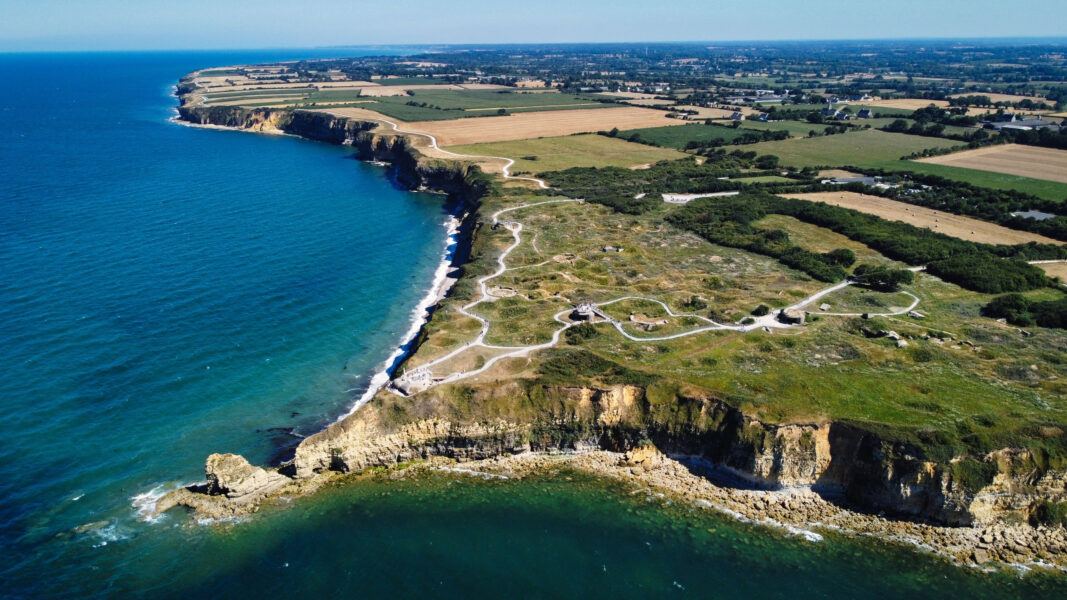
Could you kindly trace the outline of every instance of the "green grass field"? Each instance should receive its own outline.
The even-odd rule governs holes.
[[[872,129],[835,135],[812,138],[767,142],[746,146],[746,150],[755,151],[761,155],[777,155],[782,165],[802,167],[878,166],[883,167],[889,161],[899,160],[903,156],[928,148],[947,148],[960,144],[950,140],[884,132]]]
[[[538,172],[558,170],[573,167],[604,167],[608,166],[627,167],[683,158],[689,155],[670,149],[658,148],[594,134],[569,136],[448,147],[447,150],[463,154],[497,156],[502,156],[516,159],[513,172]]]
[[[761,176],[742,178],[735,179],[738,182],[744,184],[780,183],[797,183],[797,181],[786,177],[771,175],[767,175],[765,176]]]
[[[383,86],[422,85],[444,84],[443,80],[439,78],[427,77],[396,77],[392,78],[375,79],[373,82]]]
[[[241,106],[256,107],[280,104],[298,106],[309,106],[313,104],[317,107],[342,106],[348,103],[359,102],[359,106],[405,121],[441,120],[495,115],[500,108],[510,112],[525,112],[549,110],[592,109],[614,106],[613,104],[600,102],[598,97],[553,93],[524,93],[507,90],[412,90],[410,95],[375,97],[361,95],[358,89],[328,89],[313,91],[306,89],[291,90],[256,90],[216,93],[209,95],[212,102],[228,102],[247,99]],[[267,98],[285,98],[281,101],[263,101]],[[424,103],[428,106],[412,105],[408,103]]]
[[[624,139],[636,134],[643,140],[667,148],[684,149],[690,141],[703,142],[719,140],[726,144],[747,133],[743,128],[733,128],[717,125],[690,124],[682,126],[668,126],[620,131],[617,136]]]
[[[853,114],[857,113],[863,109],[870,109],[875,115],[886,115],[892,117],[907,117],[914,113],[913,110],[872,106],[860,104],[848,104]]]
[[[800,121],[788,120],[763,122],[750,120],[742,121],[741,129],[775,131],[788,131],[792,137],[806,137],[809,131],[821,132],[826,126]]]

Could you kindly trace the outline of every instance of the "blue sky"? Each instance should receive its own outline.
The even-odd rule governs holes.
[[[535,0],[528,2],[469,0],[0,0],[0,51],[57,50],[200,49],[432,43],[465,43],[738,40],[1063,36],[1067,31],[1067,0],[1030,0],[1024,3],[1001,0],[894,0],[886,3],[857,0],[764,0],[754,3],[712,0]]]

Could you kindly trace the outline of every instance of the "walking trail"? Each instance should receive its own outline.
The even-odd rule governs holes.
[[[481,374],[503,359],[528,356],[532,352],[556,346],[565,331],[578,323],[564,319],[574,308],[568,308],[557,313],[552,318],[561,325],[553,333],[549,341],[540,344],[521,346],[499,346],[486,343],[485,339],[489,331],[491,321],[471,311],[477,306],[493,298],[488,291],[488,282],[511,270],[525,268],[530,266],[507,268],[506,259],[521,243],[522,222],[509,220],[501,221],[500,216],[506,213],[549,204],[574,203],[582,204],[584,200],[567,198],[520,205],[499,210],[492,215],[492,225],[506,227],[513,235],[513,242],[497,259],[497,270],[478,279],[479,298],[459,308],[460,313],[479,322],[481,326],[478,335],[472,340],[400,377],[389,389],[400,393],[421,391],[438,385],[452,383]],[[817,292],[792,305],[757,318],[745,324],[723,324],[698,314],[676,313],[665,303],[657,299],[640,296],[626,296],[599,303],[589,303],[594,313],[603,322],[609,322],[622,336],[635,341],[662,341],[676,339],[711,331],[734,331],[743,333],[763,329],[784,329],[796,326],[778,321],[781,312],[803,309],[823,297],[852,285],[853,281],[847,280]],[[661,306],[670,317],[679,318],[685,317],[701,321],[708,325],[665,336],[636,336],[625,330],[622,323],[600,309],[625,300],[636,300],[652,302]],[[508,157],[459,154],[439,148],[437,139],[431,134],[401,129],[395,122],[382,118],[377,120],[391,127],[395,133],[423,137],[429,139],[429,147],[439,153],[462,159],[499,160],[504,162],[502,178],[532,182],[542,189],[550,188],[541,178],[514,176],[509,172],[515,161]],[[504,351],[489,358],[480,366],[471,370],[451,372],[442,376],[433,376],[433,369],[474,348]],[[904,292],[914,300],[909,307],[891,312],[867,315],[885,317],[902,315],[914,310],[921,300],[912,293]],[[820,313],[830,316],[861,316],[861,313]]]

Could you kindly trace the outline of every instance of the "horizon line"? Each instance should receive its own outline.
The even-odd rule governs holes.
[[[1067,44],[1067,35],[1054,36],[963,36],[929,37],[841,38],[746,39],[742,40],[662,40],[616,41],[494,42],[452,42],[349,44],[310,46],[264,46],[144,48],[26,49],[0,50],[0,54],[38,54],[95,53],[203,52],[293,50],[327,50],[353,48],[413,48],[551,46],[642,45],[738,45],[756,43],[775,44],[835,43],[943,42],[1050,42]]]

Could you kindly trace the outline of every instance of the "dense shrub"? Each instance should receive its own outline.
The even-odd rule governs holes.
[[[593,325],[589,323],[584,323],[569,328],[565,331],[564,336],[567,343],[571,345],[576,345],[580,344],[584,341],[592,339],[600,335],[599,330]]]
[[[977,252],[972,254],[966,254],[932,262],[927,265],[927,271],[931,274],[971,290],[986,293],[998,293],[1024,291],[1047,286],[1049,281],[1046,275],[1038,268],[1021,261],[1003,259],[986,252]]]
[[[902,285],[914,283],[914,273],[906,269],[894,269],[884,265],[877,265],[861,264],[854,271],[854,280],[859,285],[882,291],[895,291]]]
[[[1030,523],[1035,526],[1054,526],[1058,525],[1067,527],[1067,502],[1054,503],[1046,500],[1042,500],[1034,508],[1030,516]]]
[[[847,268],[854,264],[856,259],[855,253],[851,250],[842,248],[839,248],[824,254],[825,260],[831,264],[835,264],[844,268]]]
[[[1067,329],[1067,298],[1051,301],[1042,301],[1034,302],[1017,293],[1012,293],[995,298],[982,308],[982,314],[992,318],[1003,318],[1013,324],[1021,326],[1039,325],[1043,327]]]
[[[995,463],[982,462],[969,457],[953,462],[951,468],[954,482],[964,489],[972,494],[991,484],[997,472],[997,467]]]
[[[578,379],[600,379],[614,383],[630,384],[646,388],[657,380],[656,376],[631,369],[608,360],[588,351],[575,349],[571,350],[552,352],[539,364],[538,368],[543,380],[547,382],[573,383]]]

